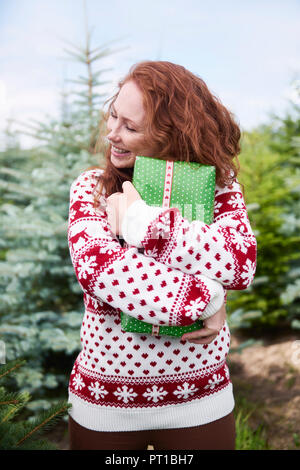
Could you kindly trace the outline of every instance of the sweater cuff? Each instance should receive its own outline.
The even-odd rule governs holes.
[[[122,235],[125,241],[130,245],[132,245],[138,248],[142,248],[143,246],[141,242],[146,237],[148,227],[153,220],[157,217],[165,210],[161,207],[147,205],[146,202],[141,199],[139,199],[131,204],[125,213],[123,218],[121,230],[122,230]]]
[[[224,289],[222,285],[222,284],[217,281],[209,279],[210,278],[205,278],[205,282],[207,286],[208,286],[211,293],[211,300],[202,314],[201,313],[200,319],[203,320],[210,318],[212,316],[220,310],[224,302]]]

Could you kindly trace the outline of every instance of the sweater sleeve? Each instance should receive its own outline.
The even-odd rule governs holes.
[[[93,209],[93,188],[95,187],[97,170],[89,170],[80,175],[71,185],[68,227],[68,239],[70,255],[77,279],[83,291],[91,297],[103,301],[111,306],[140,320],[157,325],[188,325],[199,319],[208,318],[218,311],[224,301],[224,289],[220,283],[209,279],[202,275],[196,276],[184,273],[177,269],[172,268],[143,254],[135,247],[122,248],[116,236],[111,230],[105,210],[106,200],[102,194],[100,201],[103,208]]]
[[[122,231],[125,241],[135,246],[144,248],[144,254],[152,257],[170,267],[178,269],[185,273],[196,275],[203,275],[219,282],[227,289],[241,290],[245,289],[252,283],[256,268],[256,240],[250,225],[243,197],[239,183],[235,180],[232,185],[221,188],[217,186],[215,193],[214,220],[211,226],[197,220],[190,222],[181,216],[180,211],[176,208],[167,209],[149,206],[142,200],[135,201],[128,209],[122,222]]]

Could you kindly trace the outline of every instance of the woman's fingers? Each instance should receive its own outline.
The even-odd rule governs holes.
[[[206,327],[201,328],[203,329],[196,330],[192,332],[186,333],[182,336],[182,339],[192,339],[204,337],[212,335],[218,333],[218,331],[219,330]]]
[[[184,334],[181,339],[186,340],[192,343],[199,344],[208,344],[213,341],[218,334],[218,330],[205,327],[203,329]]]
[[[217,333],[216,335],[212,335],[207,337],[205,337],[201,339],[187,339],[190,343],[197,344],[209,344],[217,337]]]

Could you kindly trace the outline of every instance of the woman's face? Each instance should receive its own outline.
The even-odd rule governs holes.
[[[137,85],[133,81],[129,81],[122,86],[116,99],[111,107],[111,113],[107,122],[108,133],[107,137],[111,144],[111,161],[114,166],[120,168],[129,168],[134,166],[135,160],[137,155],[150,156],[154,156],[154,149],[149,147],[145,141],[145,112],[143,104],[143,97],[141,92]]]

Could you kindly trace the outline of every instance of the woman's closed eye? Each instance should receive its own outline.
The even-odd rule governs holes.
[[[130,131],[131,132],[136,132],[136,130],[127,126],[126,125],[126,129]],[[115,119],[118,117],[111,111],[110,114],[111,117]]]

